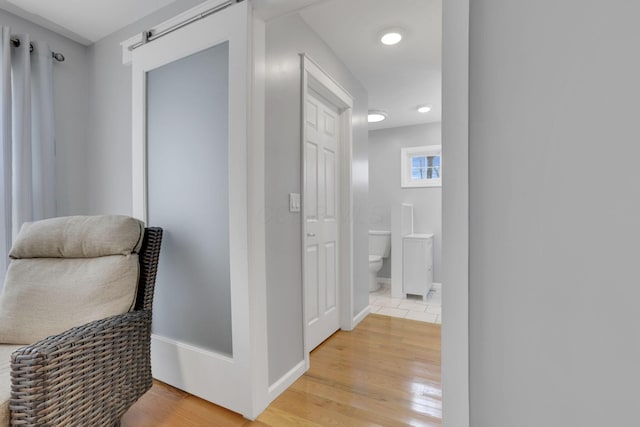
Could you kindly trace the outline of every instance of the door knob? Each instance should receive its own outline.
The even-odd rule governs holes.
[[[314,233],[307,233],[307,237],[314,237],[317,235]]]

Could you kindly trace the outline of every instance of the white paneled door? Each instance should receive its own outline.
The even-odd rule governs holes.
[[[339,329],[338,288],[339,266],[338,240],[339,220],[339,119],[339,112],[333,105],[314,90],[308,89],[305,101],[304,134],[303,156],[304,160],[304,263],[305,313],[307,325],[306,347],[309,352]]]

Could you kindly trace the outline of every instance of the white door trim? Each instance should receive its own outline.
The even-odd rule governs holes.
[[[443,264],[442,293],[443,308],[442,337],[442,359],[443,423],[444,427],[470,427],[469,363],[469,158],[469,12],[470,0],[448,0],[443,2],[443,79],[442,96],[443,100],[442,143],[443,155],[447,162],[447,170],[443,177],[443,225],[442,260]]]
[[[352,215],[353,207],[352,184],[352,120],[353,98],[349,93],[305,53],[301,53],[301,114],[300,118],[301,128],[301,186],[303,193],[305,188],[305,165],[304,152],[306,105],[307,92],[310,88],[319,93],[336,107],[340,112],[340,152],[339,219],[340,223],[338,240],[340,257],[339,274],[339,297],[340,325],[341,329],[350,330],[354,327],[353,306],[353,234]],[[307,348],[307,341],[306,302],[308,298],[304,284],[305,270],[304,257],[302,257],[303,298],[302,313],[305,365],[309,367],[309,352],[313,349]],[[306,232],[305,227],[305,208],[303,202],[301,216],[301,231],[302,247],[304,248]]]
[[[250,310],[251,321],[250,326],[250,343],[252,351],[250,385],[253,398],[252,413],[244,416],[254,419],[267,407],[272,400],[269,388],[268,371],[267,289],[266,280],[266,225],[265,198],[265,99],[266,71],[265,56],[266,42],[265,38],[266,28],[264,21],[253,17],[251,7],[249,13],[251,33],[248,57],[251,71],[249,93],[251,101],[249,122],[248,161],[248,246]]]

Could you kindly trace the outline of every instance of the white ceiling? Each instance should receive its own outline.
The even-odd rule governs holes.
[[[273,18],[297,11],[299,11],[313,4],[317,4],[329,0],[251,0],[252,2],[254,14],[265,21]]]
[[[441,121],[441,68],[442,0],[252,0],[256,15],[267,20],[284,14],[298,12],[308,25],[321,37],[368,90],[370,108],[388,112],[388,119],[380,123],[370,125],[370,129],[377,129]],[[172,3],[185,0],[0,0],[0,7],[84,44],[90,44]],[[380,32],[389,28],[400,28],[404,30],[404,39],[396,46],[384,46],[379,41]],[[426,115],[417,113],[416,107],[424,104],[432,105],[433,110]]]
[[[386,111],[389,117],[383,122],[369,125],[372,130],[377,129],[441,121],[441,66],[442,0],[329,0],[303,10],[299,13],[307,23],[332,49],[367,89],[369,94],[369,108]],[[400,28],[404,30],[404,39],[396,46],[385,46],[379,42],[380,33],[389,28]],[[427,114],[421,114],[416,111],[417,105],[430,104],[433,110]]]

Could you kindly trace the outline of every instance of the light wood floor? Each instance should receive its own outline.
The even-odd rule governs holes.
[[[152,389],[124,415],[121,427],[164,427],[173,426],[188,427],[211,426],[347,426],[440,426],[442,413],[440,355],[441,325],[371,314],[352,332],[338,332],[312,352],[310,370],[272,403],[257,421],[251,422],[239,415],[161,383],[155,383]]]

